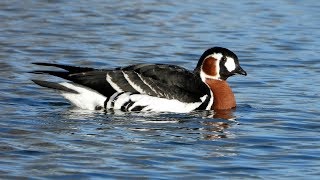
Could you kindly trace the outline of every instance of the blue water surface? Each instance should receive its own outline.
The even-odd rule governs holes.
[[[221,0],[209,1],[127,1],[109,0],[72,1],[66,0],[48,1],[27,0],[23,1],[0,1],[0,179],[33,178],[74,179],[139,178],[166,179],[182,178],[221,179],[317,179],[320,175],[320,146],[319,133],[320,65],[319,61],[320,47],[320,1],[289,1],[285,0],[257,1],[225,1]],[[108,68],[139,63],[169,63],[193,69],[203,51],[214,46],[222,46],[230,49],[237,54],[244,69],[248,72],[248,76],[235,76],[228,80],[236,95],[238,107],[231,115],[233,120],[214,117],[214,112],[194,112],[185,114],[165,113],[150,113],[98,112],[81,110],[74,107],[54,92],[32,84],[31,79],[37,79],[57,81],[62,80],[54,77],[34,75],[26,72],[39,69],[32,62],[60,63],[98,68]]]

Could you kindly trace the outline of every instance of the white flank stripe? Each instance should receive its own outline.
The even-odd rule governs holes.
[[[73,104],[78,107],[82,109],[93,110],[95,110],[97,106],[101,106],[102,107],[104,106],[104,102],[106,99],[106,97],[97,92],[96,91],[86,87],[72,83],[64,82],[63,83],[59,83],[59,84],[68,88],[74,90],[78,92],[78,94],[73,93],[63,92],[60,94],[63,96],[67,99]]]
[[[208,95],[203,95],[205,96],[201,97],[200,98],[203,103],[206,99]]]
[[[184,113],[189,112],[195,109],[200,106],[202,102],[188,103],[187,103],[172,99],[170,100],[168,99],[155,97],[147,95],[139,94],[134,94],[130,96],[131,101],[135,102],[133,106],[128,110],[130,110],[135,106],[146,106],[143,110],[143,111],[152,110],[150,111],[165,112],[175,112]]]
[[[109,109],[114,108],[111,106],[111,102],[115,100],[113,99],[120,93],[118,92],[116,93],[114,93],[109,99],[107,103],[106,108]]]
[[[210,88],[209,87],[210,91],[210,99],[206,108],[206,110],[211,110],[212,104],[213,106],[214,98],[213,93],[212,92]]]
[[[112,88],[118,92],[123,92],[123,91],[117,84],[112,81],[112,79],[108,73],[106,76],[107,83],[108,82],[112,87]]]
[[[121,109],[121,106],[127,102],[128,102],[130,98],[130,94],[132,93],[124,93],[119,96],[118,97],[115,102],[114,105],[114,107],[112,108],[117,109]]]
[[[124,76],[127,81],[132,87],[133,88],[140,93],[144,94],[145,93],[146,93],[141,87],[131,81],[128,75],[123,71],[122,72]]]

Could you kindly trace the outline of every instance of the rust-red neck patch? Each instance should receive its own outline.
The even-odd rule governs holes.
[[[218,80],[206,78],[206,84],[208,85],[212,92],[214,97],[214,102],[211,108],[211,109],[216,110],[231,109],[235,107],[236,107],[236,102],[234,94],[231,89],[227,82],[223,80]]]

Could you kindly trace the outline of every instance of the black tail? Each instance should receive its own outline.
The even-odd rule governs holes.
[[[86,72],[97,70],[93,68],[82,67],[78,67],[65,65],[50,63],[43,63],[35,62],[37,63],[32,63],[32,64],[44,66],[48,66],[60,68],[65,70],[68,72],[62,71],[45,71],[47,70],[33,71],[29,73],[40,74],[47,74],[55,76],[72,81],[74,81],[73,77],[72,79],[71,76],[73,74],[74,74]]]
[[[36,80],[31,80],[35,83],[43,87],[49,88],[65,92],[78,94],[78,92],[74,90],[68,88],[62,85],[61,85],[58,83],[46,81]]]
[[[92,68],[84,67],[79,67],[50,63],[41,63],[37,62],[35,63],[31,63],[33,64],[42,66],[46,66],[55,67],[65,70],[66,71],[51,71],[45,70],[33,71],[29,73],[40,74],[47,74],[59,77],[73,82],[80,85],[91,88],[92,89],[97,91],[107,97],[109,97],[116,92],[110,85],[106,80],[106,75],[109,70],[100,70]],[[45,81],[33,80],[35,83],[41,86],[48,87],[54,89],[70,92],[70,91],[64,88],[67,88],[57,83],[49,82]],[[73,93],[75,92],[72,89]]]

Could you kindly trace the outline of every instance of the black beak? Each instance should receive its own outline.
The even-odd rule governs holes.
[[[247,74],[248,73],[239,66],[238,67],[235,71],[236,74],[238,74],[246,76]]]

